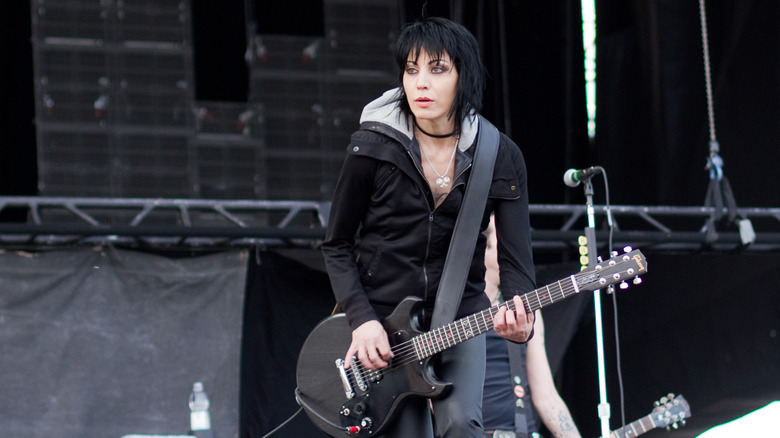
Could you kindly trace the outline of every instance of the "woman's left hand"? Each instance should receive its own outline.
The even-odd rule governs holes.
[[[519,343],[527,342],[531,338],[535,318],[533,313],[527,314],[522,300],[519,295],[515,295],[513,300],[516,311],[509,310],[507,306],[501,306],[494,318],[494,328],[496,333],[500,336],[511,341]]]

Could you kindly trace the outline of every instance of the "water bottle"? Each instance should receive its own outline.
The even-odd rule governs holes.
[[[194,382],[193,389],[189,399],[190,415],[190,427],[192,434],[199,438],[214,437],[214,433],[211,429],[211,420],[209,410],[210,402],[204,390],[202,382]]]

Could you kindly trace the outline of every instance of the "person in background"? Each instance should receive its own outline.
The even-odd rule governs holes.
[[[447,253],[471,173],[471,165],[481,132],[478,115],[485,86],[485,73],[476,39],[464,26],[442,18],[432,17],[410,24],[401,31],[395,52],[400,84],[363,108],[360,130],[352,135],[346,158],[333,197],[326,236],[321,247],[335,297],[352,330],[351,343],[344,357],[348,365],[355,354],[363,367],[372,370],[387,367],[393,353],[382,322],[407,295],[422,299],[421,329],[428,331]],[[490,307],[484,288],[485,229],[492,213],[503,244],[498,253],[502,262],[501,281],[504,300],[514,300],[516,311],[503,306],[493,318],[496,334],[515,343],[525,343],[533,334],[533,315],[526,313],[518,295],[534,289],[535,277],[530,237],[526,165],[520,148],[504,134],[499,134],[497,155],[484,212],[471,212],[480,215],[480,227],[475,232],[476,246],[470,257],[465,287],[455,318],[460,318]],[[448,396],[430,401],[421,397],[409,397],[384,436],[406,438],[449,437],[484,438],[481,403],[485,368],[485,335],[479,335],[439,353],[434,369],[439,380],[453,383]]]
[[[544,340],[544,325],[541,313],[537,312],[534,327],[534,337],[525,344],[513,344],[491,332],[487,332],[487,363],[483,403],[483,419],[487,438],[521,438],[539,436],[540,426],[529,403],[529,393],[534,408],[548,430],[554,437],[571,438],[580,438],[580,434],[565,403],[556,389],[548,361]],[[493,218],[485,232],[487,243],[485,260],[486,272],[486,287],[485,292],[493,305],[501,303],[499,268],[497,254],[498,245]],[[512,369],[510,365],[510,358],[513,354],[512,360],[519,365]]]

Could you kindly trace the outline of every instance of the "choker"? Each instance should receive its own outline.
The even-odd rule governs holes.
[[[447,134],[432,134],[427,132],[421,128],[418,124],[416,120],[416,118],[414,118],[414,125],[419,131],[427,136],[434,138],[445,138],[453,136],[457,134],[458,132],[457,128],[453,129],[453,131]]]

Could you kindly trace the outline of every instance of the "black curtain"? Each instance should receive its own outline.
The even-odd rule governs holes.
[[[668,393],[682,394],[691,405],[692,416],[685,427],[665,435],[671,438],[694,437],[708,429],[741,416],[780,398],[776,382],[780,381],[780,341],[777,335],[780,320],[780,254],[680,254],[645,252],[649,268],[642,284],[608,295],[601,292],[608,399],[611,406],[611,429],[621,427],[621,402],[617,372],[622,372],[624,388],[626,423],[650,414],[654,402]],[[595,322],[592,316],[592,294],[588,311],[566,352],[559,378],[562,396],[566,401],[583,436],[600,436],[600,423],[596,412],[599,403],[596,361]],[[616,338],[620,341],[620,369],[617,362]],[[617,318],[619,338],[614,337]]]
[[[117,438],[130,434],[187,435],[190,425],[188,400],[194,381],[202,381],[210,399],[213,428],[221,438],[237,435],[240,342],[247,256],[239,251],[175,259],[152,254],[108,248],[84,248],[35,253],[0,252],[0,413],[2,437]]]
[[[611,183],[612,201],[621,204],[648,205],[703,205],[709,178],[705,168],[710,138],[701,28],[698,2],[670,0],[647,1],[598,0],[597,138],[589,153],[590,163],[598,163],[607,169]],[[780,162],[780,148],[775,147],[780,133],[780,54],[780,3],[767,0],[748,0],[738,2],[706,1],[716,135],[725,170],[739,206],[774,207],[779,202],[775,192],[766,190],[766,180],[756,176],[771,174],[774,163]]]
[[[335,304],[329,281],[324,271],[319,251],[302,250],[283,254],[271,251],[259,252],[250,260],[244,316],[244,328],[241,367],[241,438],[260,438],[293,416],[299,408],[295,400],[296,376],[296,360],[300,349],[306,337],[318,322],[331,313]],[[290,438],[327,436],[316,428],[308,419],[302,411],[272,436],[276,438]]]

